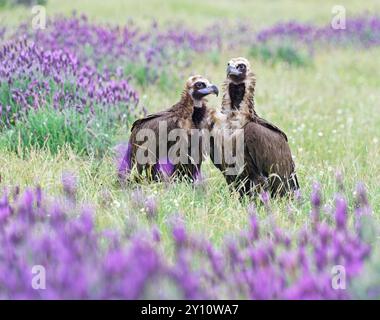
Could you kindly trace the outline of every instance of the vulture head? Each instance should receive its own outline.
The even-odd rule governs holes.
[[[213,84],[211,84],[209,80],[200,75],[194,75],[196,76],[192,76],[187,80],[185,88],[185,92],[190,96],[194,103],[194,107],[202,107],[204,98],[210,94],[214,94],[217,96],[219,93],[218,87]]]
[[[241,57],[231,59],[228,63],[226,71],[227,75],[224,86],[224,93],[222,105],[222,110],[227,111],[240,111],[249,114],[255,113],[254,108],[254,95],[256,80],[248,59]]]
[[[251,73],[251,69],[250,64],[248,60],[242,57],[238,57],[240,58],[234,58],[229,61],[227,67],[227,78],[232,82],[236,84],[238,84],[244,82]]]

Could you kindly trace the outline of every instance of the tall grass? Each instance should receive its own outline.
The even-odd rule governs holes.
[[[0,137],[0,146],[7,150],[22,154],[36,148],[44,150],[56,154],[66,146],[70,146],[73,151],[80,155],[88,155],[92,154],[98,157],[106,153],[115,142],[114,137],[116,125],[110,125],[106,120],[104,116],[87,119],[87,117],[79,114],[74,110],[68,110],[58,111],[53,109],[45,108],[37,110],[31,110],[27,113],[12,127],[4,132]]]

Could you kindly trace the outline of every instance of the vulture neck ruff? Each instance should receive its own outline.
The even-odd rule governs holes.
[[[206,117],[207,112],[206,111],[206,107],[203,103],[202,107],[194,107],[194,109],[192,115],[192,119],[195,126],[199,126]]]
[[[245,84],[244,82],[239,84],[230,83],[228,88],[230,99],[230,106],[231,110],[238,110],[240,109],[240,105],[244,98],[245,92]]]
[[[233,83],[230,79],[227,79],[224,84],[224,94],[222,104],[222,113],[239,112],[249,115],[252,117],[257,114],[254,109],[254,99],[256,79],[254,73],[250,72],[244,81],[238,84]]]
[[[191,96],[190,96],[186,90],[181,94],[181,99],[174,107],[175,111],[179,117],[185,120],[191,120],[196,127],[201,125],[202,121],[206,119],[207,113],[207,108],[204,100],[195,102]],[[196,105],[197,102],[200,105]]]

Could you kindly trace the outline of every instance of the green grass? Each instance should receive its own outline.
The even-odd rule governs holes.
[[[271,64],[275,64],[281,62],[285,62],[291,66],[300,67],[304,67],[312,65],[312,55],[308,53],[305,49],[295,47],[289,43],[290,44],[272,45],[265,44],[261,45],[252,45],[249,51],[249,56],[253,58],[260,59],[264,62]]]
[[[321,182],[325,199],[331,204],[337,188],[334,176],[336,169],[344,173],[346,187],[349,191],[351,206],[356,182],[362,181],[367,185],[375,212],[379,212],[380,196],[379,192],[380,162],[378,155],[380,144],[380,118],[377,111],[380,94],[377,89],[380,75],[375,71],[373,64],[380,50],[376,49],[357,55],[354,50],[347,50],[328,52],[317,55],[313,68],[293,68],[281,63],[271,67],[258,60],[251,60],[257,75],[257,110],[259,114],[280,126],[288,133],[290,144],[294,154],[300,181],[304,194],[308,197],[313,180]],[[60,174],[67,169],[76,172],[80,175],[79,200],[96,205],[98,226],[102,228],[124,228],[132,223],[140,225],[149,224],[142,210],[131,205],[130,195],[136,184],[123,189],[118,185],[113,158],[110,154],[101,160],[76,155],[71,149],[63,148],[56,156],[46,151],[32,151],[22,159],[12,152],[0,152],[2,185],[19,185],[23,187],[38,184],[54,194],[61,193]],[[203,168],[207,177],[204,189],[196,189],[186,184],[173,184],[168,187],[161,184],[143,185],[143,190],[149,195],[155,195],[159,202],[159,214],[157,222],[166,237],[169,223],[174,215],[180,215],[185,221],[189,229],[200,233],[218,243],[228,234],[238,232],[247,224],[246,203],[241,203],[236,195],[231,195],[221,175],[208,161]],[[272,201],[273,211],[278,223],[292,231],[308,221],[310,205],[307,200],[299,204],[284,199]],[[152,87],[145,90],[145,101],[150,110],[158,110],[175,102],[180,93],[180,84],[176,90],[163,93]],[[224,76],[224,64],[215,65],[203,62],[201,58],[194,64],[220,86]],[[127,139],[127,133],[123,130],[118,133],[121,140]],[[217,107],[219,100],[212,98],[210,104]],[[260,207],[260,216],[265,220],[265,211]],[[233,53],[221,57],[221,61],[226,61]],[[288,206],[294,214],[288,216]]]
[[[356,13],[368,11],[380,11],[380,3],[376,1],[365,1],[345,0],[338,3],[334,0],[314,1],[278,0],[257,0],[253,1],[241,0],[229,1],[231,0],[204,0],[196,4],[191,0],[149,0],[137,2],[132,0],[85,0],[78,1],[72,0],[61,1],[57,0],[48,0],[47,15],[54,15],[58,13],[71,14],[74,10],[79,13],[83,13],[98,21],[110,23],[125,23],[128,18],[132,17],[140,23],[148,26],[153,18],[164,24],[172,22],[174,17],[176,21],[182,21],[195,28],[201,28],[221,19],[247,21],[258,27],[271,24],[281,20],[296,19],[300,21],[311,21],[325,24],[331,21],[333,5],[344,5],[348,16]],[[25,20],[31,17],[30,9],[21,8],[0,10],[0,19],[6,23],[14,25],[21,20]]]
[[[38,110],[30,110],[25,114],[21,118],[16,124],[8,129],[4,129],[2,135],[0,135],[0,148],[22,155],[27,155],[31,149],[43,149],[55,154],[59,152],[61,148],[67,145],[75,152],[80,155],[88,155],[92,154],[99,157],[106,153],[112,145],[115,130],[104,117],[98,116],[90,117],[88,113],[80,114],[75,110],[69,110],[59,111],[49,108],[43,108]]]
[[[364,182],[369,190],[369,197],[378,218],[380,209],[380,125],[379,102],[380,71],[378,67],[379,48],[365,51],[332,49],[315,55],[313,66],[295,68],[286,63],[267,64],[260,59],[252,58],[251,63],[257,75],[257,110],[260,115],[276,124],[288,134],[305,200],[300,204],[284,199],[272,201],[272,208],[277,222],[292,232],[308,221],[310,205],[307,198],[313,181],[319,181],[322,185],[324,197],[331,205],[337,188],[334,176],[337,169],[343,172],[352,207],[354,198],[353,191],[358,180]],[[61,194],[60,178],[63,171],[68,170],[79,173],[79,201],[91,203],[96,207],[98,228],[116,228],[123,230],[139,225],[149,224],[142,209],[131,204],[131,192],[137,185],[121,188],[117,183],[116,171],[111,151],[100,159],[89,156],[80,156],[71,148],[64,146],[54,153],[48,150],[36,150],[32,147],[28,154],[21,157],[14,152],[0,149],[0,187],[18,185],[24,187],[38,184],[53,194]],[[161,1],[151,0],[137,3],[130,1],[104,1],[93,0],[75,2],[78,10],[96,19],[111,22],[122,22],[132,14],[142,25],[155,14],[162,14],[159,22],[166,22],[175,18],[197,28],[206,25],[222,17],[230,19],[249,19],[254,23],[267,25],[276,21],[291,18],[321,22],[329,21],[333,1],[319,2],[265,1],[204,1],[195,5],[189,1]],[[158,225],[165,240],[168,236],[168,227],[173,216],[181,216],[188,228],[219,244],[227,234],[239,233],[247,223],[246,202],[241,203],[235,194],[231,194],[220,173],[207,161],[203,168],[207,178],[205,188],[195,188],[184,183],[167,186],[160,184],[142,185],[143,190],[149,195],[154,195],[159,203]],[[209,53],[198,57],[184,74],[202,73],[220,86],[225,77],[225,64],[231,57],[249,54],[236,49],[229,52]],[[138,88],[144,105],[152,112],[168,107],[177,101],[185,80],[172,82],[171,89],[161,90],[159,85]],[[73,7],[73,1],[55,1],[49,0],[48,13],[52,14],[62,11],[68,14]],[[348,13],[379,8],[380,3],[346,1]],[[15,21],[25,13],[23,9],[17,9],[11,13]],[[129,137],[125,129],[119,129],[118,140],[125,140]],[[213,97],[209,99],[211,106],[218,107],[221,100]],[[261,220],[267,218],[264,209],[260,206],[259,213]],[[12,12],[2,11],[0,18]],[[292,215],[287,214],[290,207]]]

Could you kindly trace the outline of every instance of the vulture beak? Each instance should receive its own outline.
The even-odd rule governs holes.
[[[216,85],[210,85],[205,88],[198,90],[193,93],[194,98],[196,99],[200,99],[210,94],[215,94],[217,97],[219,93],[219,91]]]
[[[228,66],[227,69],[227,75],[229,76],[240,77],[242,74],[243,73],[236,68],[237,67],[232,66]]]

